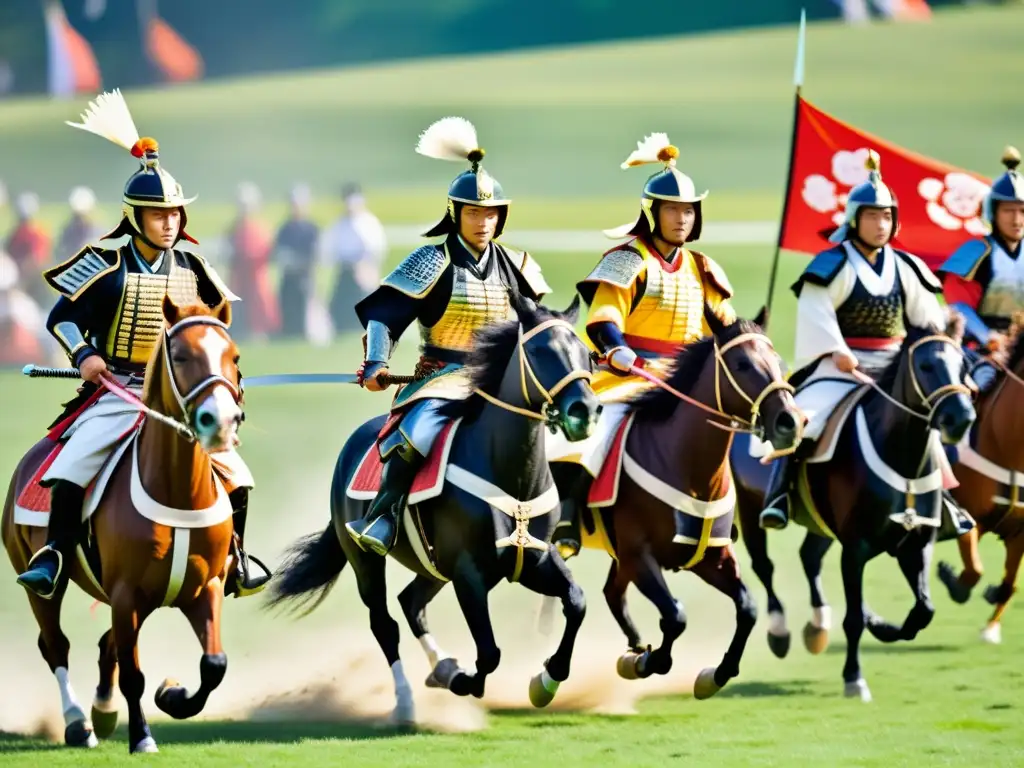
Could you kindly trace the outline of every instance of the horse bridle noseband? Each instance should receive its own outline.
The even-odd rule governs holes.
[[[528,349],[529,342],[542,333],[556,327],[565,327],[576,338],[574,326],[566,320],[559,318],[551,318],[540,323],[524,333],[522,324],[519,325],[516,352],[519,362],[519,371],[521,390],[526,404],[531,407],[534,403],[530,395],[530,383],[539,392],[543,401],[538,412],[506,403],[498,398],[478,389],[473,391],[488,402],[503,409],[525,417],[543,421],[554,432],[561,416],[554,404],[554,398],[567,386],[575,380],[583,379],[589,382],[593,376],[590,370],[576,369],[569,372],[548,389],[540,382],[529,360]]]
[[[162,342],[162,352],[166,371],[175,400],[185,419],[183,426],[194,439],[198,437],[190,425],[193,407],[200,394],[212,385],[221,384],[226,387],[234,399],[237,405],[240,401],[240,392],[238,386],[221,374],[211,374],[190,388],[186,394],[182,395],[177,383],[172,359],[170,353],[170,343],[173,337],[181,331],[194,326],[208,326],[228,332],[228,326],[217,318],[206,316],[196,316],[183,319],[164,331]]]

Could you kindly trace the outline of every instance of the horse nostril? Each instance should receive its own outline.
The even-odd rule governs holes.
[[[599,403],[596,407],[594,412],[595,420],[599,419],[603,411],[603,405]]]
[[[789,436],[794,434],[797,429],[797,423],[793,414],[786,410],[778,413],[774,421],[774,430],[781,436]]]
[[[197,421],[198,427],[205,429],[209,429],[215,426],[216,421],[214,415],[209,411],[202,411],[198,416]]]
[[[581,423],[585,423],[589,421],[589,407],[583,402],[578,400],[571,403],[566,410],[566,415],[568,419]]]

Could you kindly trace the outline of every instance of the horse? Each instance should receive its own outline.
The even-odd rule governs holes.
[[[238,351],[228,332],[230,308],[226,301],[213,309],[203,306],[178,306],[165,297],[162,308],[167,327],[146,368],[141,402],[149,415],[107,463],[85,505],[94,508],[78,548],[78,560],[66,563],[70,580],[91,597],[111,607],[111,624],[99,641],[99,682],[88,719],[68,680],[70,642],[60,628],[61,605],[68,581],[48,600],[28,592],[28,599],[39,628],[39,650],[59,683],[65,722],[65,744],[92,748],[115,731],[119,712],[113,689],[116,675],[128,708],[129,752],[158,752],[140,702],[146,684],[138,660],[138,636],[145,619],[160,607],[176,607],[187,617],[204,651],[200,663],[201,686],[194,693],[167,679],[155,693],[156,706],[174,718],[189,718],[202,711],[211,692],[223,681],[228,660],[221,643],[221,610],[233,531],[231,508],[223,482],[215,473],[210,453],[234,447],[243,417],[238,368]],[[57,443],[47,436],[26,453],[14,471],[3,510],[2,538],[14,570],[23,572],[33,552],[45,544],[47,528],[19,523],[16,500],[36,477]],[[177,525],[156,522],[153,517],[177,518]]]
[[[805,627],[804,640],[811,652],[822,652],[828,643],[827,607],[819,591],[822,559],[834,540],[842,545],[841,568],[847,608],[843,623],[848,645],[843,671],[844,695],[871,702],[871,693],[860,666],[859,645],[864,628],[883,643],[913,639],[932,622],[934,611],[929,592],[928,569],[942,513],[944,474],[935,438],[948,445],[958,443],[976,418],[969,387],[963,383],[965,364],[961,348],[962,324],[955,324],[952,331],[910,328],[895,358],[876,380],[857,388],[839,408],[845,419],[828,426],[813,455],[806,457],[790,497],[794,520],[818,534],[806,537],[799,555],[811,586],[817,623]],[[896,558],[916,600],[901,626],[889,623],[866,607],[863,595],[863,570],[869,561],[884,552]],[[747,475],[749,445],[736,445],[731,462],[741,485],[748,489],[741,521],[745,540],[763,538],[757,522],[762,503],[750,489],[766,487]],[[758,558],[768,559],[765,547],[747,544],[759,573],[771,573],[771,565],[758,567]],[[838,425],[833,437],[826,437]]]
[[[990,585],[984,592],[984,597],[995,609],[982,632],[982,640],[993,643],[1001,642],[1001,619],[1014,592],[1024,551],[1024,502],[1020,497],[1024,482],[1018,476],[1024,466],[1024,424],[1021,420],[1019,399],[1024,395],[1024,314],[1017,314],[1007,336],[1012,340],[1008,354],[997,354],[987,360],[996,368],[995,381],[977,400],[977,420],[971,440],[957,446],[954,468],[959,484],[951,493],[957,503],[975,519],[977,526],[957,540],[964,568],[958,576],[948,562],[939,562],[938,574],[955,603],[964,603],[969,599],[972,588],[981,580],[982,566],[978,552],[978,538],[986,532],[996,533],[1005,544],[1004,577],[998,586]]]
[[[603,592],[610,610],[626,637],[628,649],[616,663],[618,674],[627,680],[667,674],[672,668],[672,646],[688,626],[683,606],[673,597],[664,580],[662,570],[689,570],[734,601],[736,614],[735,634],[719,666],[702,670],[694,683],[695,698],[707,699],[737,676],[745,645],[756,620],[756,605],[742,578],[732,545],[734,496],[727,456],[738,424],[767,435],[782,453],[799,442],[804,421],[792,398],[792,387],[783,380],[781,361],[762,329],[766,314],[763,310],[754,321],[738,320],[725,326],[711,311],[705,312],[711,335],[680,348],[664,387],[647,391],[632,401],[604,465],[587,494],[588,509],[582,509],[585,546],[605,549],[613,559]],[[661,615],[662,644],[656,649],[646,648],[628,612],[625,595],[631,582],[656,606]],[[571,464],[563,464],[560,471],[580,474],[582,469]],[[595,539],[586,534],[600,532]]]
[[[575,640],[585,614],[585,596],[549,539],[557,522],[559,498],[544,453],[544,428],[561,429],[569,441],[581,440],[591,433],[602,408],[590,387],[592,364],[587,348],[574,330],[579,304],[578,296],[564,313],[537,306],[520,308],[518,321],[496,324],[478,332],[469,365],[472,395],[448,409],[454,425],[448,436],[439,436],[425,466],[436,468],[427,478],[433,489],[416,497],[418,477],[413,486],[398,542],[389,555],[417,575],[398,597],[411,629],[425,650],[432,669],[426,685],[450,690],[457,695],[483,697],[487,676],[499,666],[500,656],[488,613],[487,595],[503,578],[561,600],[566,623],[560,645],[529,684],[530,702],[541,708],[552,701],[560,683],[568,679]],[[396,689],[395,721],[402,726],[415,723],[411,691],[399,654],[399,627],[388,612],[385,576],[386,559],[363,551],[346,532],[345,522],[361,517],[374,492],[354,493],[366,462],[378,462],[376,442],[385,421],[382,415],[363,424],[346,441],[337,460],[331,488],[331,519],[324,531],[301,538],[289,549],[270,588],[269,607],[291,603],[298,608],[316,599],[306,614],[323,601],[348,562],[354,567],[360,597],[369,611],[371,629],[391,669]],[[423,607],[451,580],[477,649],[475,673],[471,674],[443,652],[429,632]],[[448,452],[444,459],[436,459],[434,451]]]

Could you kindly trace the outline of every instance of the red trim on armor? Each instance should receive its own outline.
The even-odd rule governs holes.
[[[646,239],[646,238],[638,238],[643,244],[658,260],[664,272],[671,274],[677,272],[681,266],[683,261],[682,254],[682,248],[676,248],[674,261],[670,262],[663,256],[654,244]]]
[[[856,349],[870,351],[884,350],[899,346],[902,342],[904,337],[899,337],[877,338],[859,338],[855,337],[845,339],[848,346],[852,349]]]
[[[681,344],[642,337],[629,334],[624,334],[624,339],[631,349],[663,355],[676,355],[682,346]]]
[[[447,467],[447,462],[443,460],[446,455],[445,446],[453,436],[454,421],[449,421],[443,428],[435,440],[429,455],[417,473],[410,489],[410,494],[434,487]],[[379,492],[381,484],[384,464],[381,459],[376,444],[370,446],[359,465],[350,484],[349,490],[359,492]]]
[[[959,276],[948,273],[944,275],[943,286],[944,299],[948,305],[962,303],[974,309],[979,307],[983,294],[983,288],[977,281],[967,280]]]

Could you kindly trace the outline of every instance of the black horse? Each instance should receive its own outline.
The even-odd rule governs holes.
[[[602,408],[589,385],[592,363],[587,349],[572,327],[578,316],[578,297],[563,314],[533,305],[522,309],[517,320],[479,331],[469,368],[475,393],[467,401],[453,402],[448,416],[460,420],[451,443],[446,479],[439,495],[410,507],[397,544],[389,554],[418,575],[400,595],[401,603],[433,666],[427,686],[447,688],[458,695],[483,696],[486,677],[498,667],[500,658],[488,612],[487,595],[504,577],[562,601],[566,624],[560,647],[530,683],[531,702],[542,707],[552,700],[560,682],[568,678],[575,639],[585,613],[584,595],[550,540],[558,515],[558,496],[544,452],[544,428],[562,429],[569,440],[581,440],[591,433]],[[399,627],[387,611],[384,557],[362,551],[345,530],[345,522],[362,517],[370,500],[355,500],[346,493],[352,479],[385,422],[382,416],[361,425],[346,442],[337,461],[331,492],[331,521],[324,531],[295,542],[271,587],[271,605],[293,600],[304,602],[318,596],[311,610],[321,603],[348,561],[356,572],[359,594],[369,610],[372,630],[392,670],[396,688],[396,721],[413,722],[412,694],[399,657]],[[470,675],[442,653],[429,633],[422,613],[411,615],[409,606],[426,604],[450,579],[477,647],[476,673]]]
[[[959,338],[922,329],[910,329],[898,355],[854,407],[837,438],[834,453],[828,462],[804,464],[791,497],[796,520],[819,534],[806,536],[800,557],[812,589],[812,602],[821,614],[820,576],[822,559],[834,539],[842,545],[841,565],[847,609],[843,624],[848,643],[844,673],[845,695],[870,701],[870,691],[860,669],[859,640],[865,627],[879,641],[911,640],[929,624],[934,614],[928,587],[928,567],[942,513],[942,473],[935,459],[934,428],[946,444],[957,444],[976,418],[968,388],[963,382],[965,367]],[[739,501],[743,537],[760,579],[770,586],[772,568],[758,520],[763,503],[764,471],[752,471],[748,440],[737,440],[730,458],[741,494]],[[863,571],[867,562],[884,552],[896,558],[916,600],[902,626],[892,625],[866,608],[863,597]],[[820,615],[805,630],[805,641],[813,652],[824,649],[828,628]],[[781,614],[782,606],[770,591],[769,610]]]

